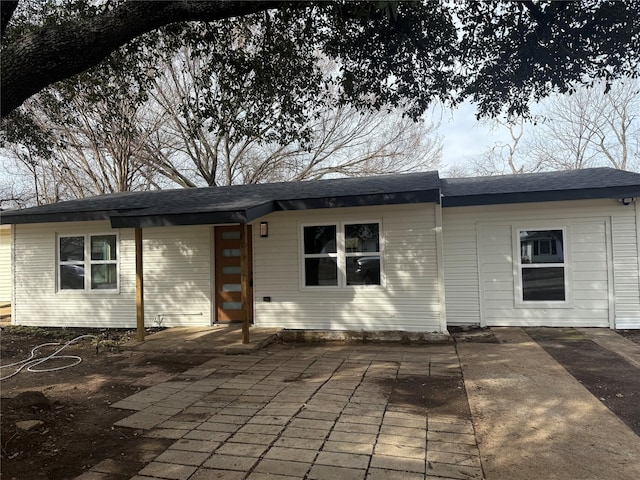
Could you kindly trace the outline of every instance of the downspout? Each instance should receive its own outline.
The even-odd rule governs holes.
[[[439,200],[435,205],[435,218],[436,228],[435,226],[436,244],[437,272],[438,284],[438,290],[440,310],[440,333],[447,332],[446,304],[445,291],[444,257],[443,250],[443,226],[442,203],[442,194],[440,194]]]

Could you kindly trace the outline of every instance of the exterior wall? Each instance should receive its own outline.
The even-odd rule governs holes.
[[[12,298],[12,287],[13,285],[11,263],[11,225],[2,225],[0,228],[0,304],[10,303]]]
[[[279,212],[260,219],[269,222],[269,238],[259,238],[258,228],[254,228],[254,277],[255,325],[263,327],[278,327],[298,329],[371,330],[441,331],[436,239],[435,204],[417,204],[376,207],[365,207]],[[382,269],[385,279],[383,286],[368,286],[337,288],[301,287],[300,237],[302,224],[337,222],[364,222],[377,220],[381,222]],[[270,297],[270,302],[264,301],[264,297]]]
[[[638,206],[623,206],[615,200],[600,200],[444,208],[444,257],[446,304],[448,325],[480,324],[491,326],[507,325],[574,326],[615,326],[619,328],[640,328],[640,273],[638,247]],[[567,227],[568,254],[569,304],[564,306],[538,306],[518,305],[515,300],[517,271],[514,267],[513,258],[518,253],[512,237],[516,228],[550,228]]]
[[[120,328],[134,328],[136,324],[135,281],[135,249],[133,229],[111,229],[109,222],[77,222],[27,225],[15,225],[15,303],[13,307],[14,323],[22,325],[68,327],[78,326]],[[210,265],[210,227],[180,227],[149,229],[143,231],[143,244],[145,303],[145,324],[154,327],[154,320],[162,318],[161,326],[192,325],[210,325],[209,269]],[[115,291],[56,291],[57,235],[78,235],[116,232],[119,242],[119,289]]]
[[[113,230],[107,221],[97,222],[55,223],[27,225],[14,225],[15,233],[14,255],[15,259],[15,302],[13,306],[13,322],[20,325],[63,327],[78,327],[82,326],[123,328],[135,326],[135,258],[133,230]],[[78,235],[116,232],[119,236],[119,290],[115,292],[97,291],[57,291],[56,285],[57,259],[57,235]]]
[[[143,256],[145,319],[146,325],[161,326],[209,326],[212,322],[212,290],[213,292],[211,226],[190,226],[186,227],[163,227],[143,229]]]

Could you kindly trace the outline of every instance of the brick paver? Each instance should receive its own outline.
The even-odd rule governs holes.
[[[147,441],[165,442],[165,450],[145,457],[147,464],[132,480],[166,479],[187,480],[228,479],[233,480],[353,479],[364,480],[483,478],[473,426],[468,416],[453,416],[431,407],[419,397],[402,397],[403,391],[392,397],[395,388],[432,377],[461,378],[461,370],[453,345],[404,346],[400,345],[333,345],[313,346],[297,345],[293,348],[272,346],[267,350],[240,356],[219,356],[166,382],[152,386],[116,403],[113,407],[132,411],[131,415],[119,421],[118,426],[141,429]],[[99,479],[118,466],[112,460],[98,465],[77,480]]]

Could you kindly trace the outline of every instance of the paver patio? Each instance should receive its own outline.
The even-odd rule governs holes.
[[[113,405],[134,412],[115,425],[143,430],[143,436],[176,440],[173,444],[144,467],[132,480],[171,479],[182,480],[229,479],[343,479],[479,479],[483,476],[456,353],[452,344],[407,346],[393,345],[288,346],[278,345],[244,356],[218,356],[198,367],[190,369],[171,381],[152,386]],[[453,402],[429,398],[428,387],[434,382],[450,385]],[[104,479],[104,465],[99,465],[76,480]],[[116,459],[110,461],[110,473],[117,470]]]

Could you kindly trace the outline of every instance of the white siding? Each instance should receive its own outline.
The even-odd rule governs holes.
[[[11,226],[7,225],[2,225],[0,228],[0,304],[5,303],[9,303],[11,300],[12,285],[11,256]]]
[[[16,324],[26,325],[70,327],[79,326],[121,328],[134,328],[136,324],[135,291],[135,249],[133,229],[111,229],[109,222],[77,222],[30,225],[16,225],[15,262],[16,294],[13,310]],[[152,228],[143,230],[144,287],[145,291],[145,324],[150,327],[162,314],[162,326],[193,325],[210,325],[210,227],[191,227]],[[118,292],[90,291],[56,291],[56,239],[58,235],[79,235],[111,232],[119,234],[119,273],[120,287]]]
[[[255,321],[257,326],[299,329],[372,330],[440,331],[438,280],[434,204],[326,209],[275,213],[261,219],[269,222],[269,238],[260,238],[254,228],[254,275]],[[380,220],[382,225],[383,270],[386,282],[384,286],[345,288],[304,288],[300,286],[301,269],[299,251],[300,224],[371,221]],[[271,302],[264,301],[263,297],[271,297]]]
[[[636,214],[633,206],[622,206],[616,200],[599,200],[468,207],[444,208],[445,289],[448,325],[476,324],[503,325],[594,326],[606,327],[610,325],[610,315],[618,328],[640,327],[640,290]],[[566,227],[568,240],[570,305],[560,308],[545,308],[516,305],[513,257],[513,230],[523,228]]]
[[[190,226],[186,227],[164,227],[143,229],[143,248],[145,316],[145,324],[157,326],[160,319],[160,326],[205,326],[211,324],[212,283],[211,266],[211,253],[212,249],[211,226]]]
[[[135,327],[135,259],[133,230],[112,230],[108,222],[78,222],[76,223],[56,223],[29,225],[15,225],[15,303],[13,307],[14,322],[21,325],[68,327],[84,326],[101,327]],[[118,232],[120,245],[119,258],[120,292],[89,291],[56,291],[56,240],[58,235],[79,235]]]
[[[480,324],[480,293],[478,279],[478,254],[477,250],[475,217],[464,208],[443,208],[443,219],[445,296],[448,325],[469,325]]]
[[[640,299],[638,293],[640,289],[640,202],[638,198],[635,203],[635,218],[630,215],[612,217],[613,243],[614,282],[616,313],[616,328],[640,328]],[[626,208],[631,210],[630,206]]]

